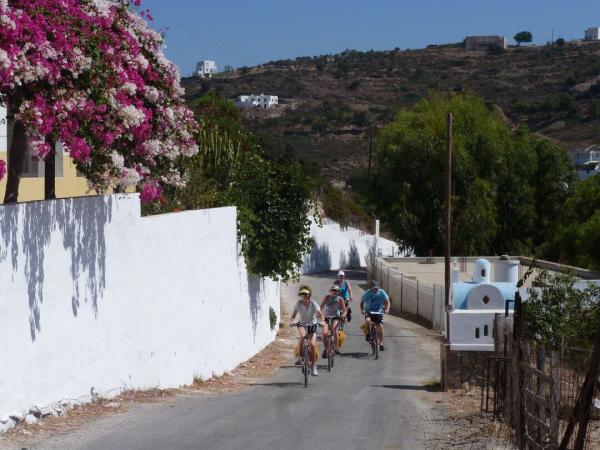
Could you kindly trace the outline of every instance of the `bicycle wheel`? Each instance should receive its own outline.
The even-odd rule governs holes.
[[[378,333],[379,335],[377,328],[375,328],[375,334],[374,338],[375,346],[375,360],[377,360],[379,355],[379,338]]]
[[[334,350],[331,355],[331,366],[333,369],[334,365],[335,356],[337,349],[336,347],[335,349],[335,341],[333,337],[332,338],[332,343],[330,347],[331,349],[333,346]]]
[[[331,372],[331,369],[333,365],[332,361],[333,361],[332,353],[333,343],[333,338],[331,334],[328,337],[328,371]]]
[[[307,342],[306,342],[304,346],[304,384],[306,389],[308,385],[308,380],[310,365],[310,361],[309,354],[310,348]]]
[[[369,337],[370,345],[371,343],[372,355],[376,354],[375,353],[376,339],[374,331],[374,327],[371,325]]]

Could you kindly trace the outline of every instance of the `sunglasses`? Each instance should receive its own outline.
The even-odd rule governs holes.
[[[299,293],[299,296],[308,296],[308,293],[306,293],[302,292],[304,293]]]

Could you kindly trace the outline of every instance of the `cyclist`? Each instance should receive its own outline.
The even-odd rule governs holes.
[[[340,289],[340,294],[344,299],[347,309],[347,316],[346,318],[349,323],[351,320],[351,309],[348,303],[352,301],[352,292],[351,288],[350,283],[346,278],[345,280],[345,273],[341,269],[338,273],[338,278],[335,283],[339,285]]]
[[[369,284],[370,288],[363,295],[361,301],[361,311],[363,314],[367,313],[365,324],[368,329],[372,320],[376,324],[380,345],[379,350],[384,352],[383,338],[384,340],[384,332],[382,323],[384,318],[379,314],[370,314],[373,313],[388,313],[391,305],[390,302],[389,297],[385,291],[380,288],[376,280],[372,280]],[[369,339],[368,334],[367,333],[366,340]]]
[[[331,287],[329,293],[323,299],[321,305],[321,309],[324,315],[326,324],[327,324],[323,329],[323,341],[325,349],[322,357],[327,358],[328,352],[333,351],[338,355],[338,328],[341,319],[345,317],[347,312],[345,303],[343,298],[340,294],[340,287],[335,282]],[[334,349],[328,348],[328,339],[329,333],[333,333],[334,345]]]
[[[292,322],[298,313],[300,325],[297,328],[299,336],[299,348],[301,349],[303,344],[303,340],[307,333],[312,333],[310,344],[311,350],[309,357],[313,377],[318,375],[315,359],[316,349],[316,330],[318,322],[317,318],[322,322],[324,318],[323,314],[317,302],[311,298],[312,292],[311,288],[305,285],[300,287],[298,293],[300,300],[295,304],[291,318]]]

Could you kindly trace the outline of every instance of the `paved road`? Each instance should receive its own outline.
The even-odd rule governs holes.
[[[386,321],[386,350],[377,361],[373,359],[359,329],[359,320],[353,320],[346,328],[348,339],[331,374],[323,367],[318,377],[311,377],[308,389],[304,388],[301,372],[291,361],[276,374],[239,393],[204,396],[182,396],[172,403],[141,405],[128,412],[97,420],[71,435],[54,442],[46,442],[35,448],[104,450],[111,449],[291,449],[303,448],[328,449],[426,449],[426,435],[430,434],[436,414],[423,399],[429,383],[437,381],[439,375],[438,344],[422,328],[398,318],[388,317]],[[301,281],[310,284],[319,297],[326,292],[334,276],[327,274],[305,278]],[[296,284],[284,288],[289,304],[295,301]],[[352,285],[355,298],[359,298],[363,291],[354,281]]]

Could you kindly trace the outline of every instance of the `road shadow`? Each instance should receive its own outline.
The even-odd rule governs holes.
[[[370,387],[379,387],[383,388],[400,390],[413,391],[437,392],[439,392],[441,388],[440,383],[436,383],[431,385],[370,385]]]
[[[354,269],[350,270],[344,269],[345,278],[351,282],[366,281],[367,274],[366,269]],[[316,278],[330,278],[333,283],[337,278],[338,271],[326,270],[315,273],[307,274],[305,275]]]
[[[250,383],[247,385],[252,386],[262,386],[275,387],[282,388],[298,386],[304,386],[304,382],[274,382],[270,383]]]
[[[363,352],[349,352],[345,353],[346,352],[342,353],[340,353],[342,354],[337,356],[343,358],[362,359],[367,358],[373,356],[369,353]]]

